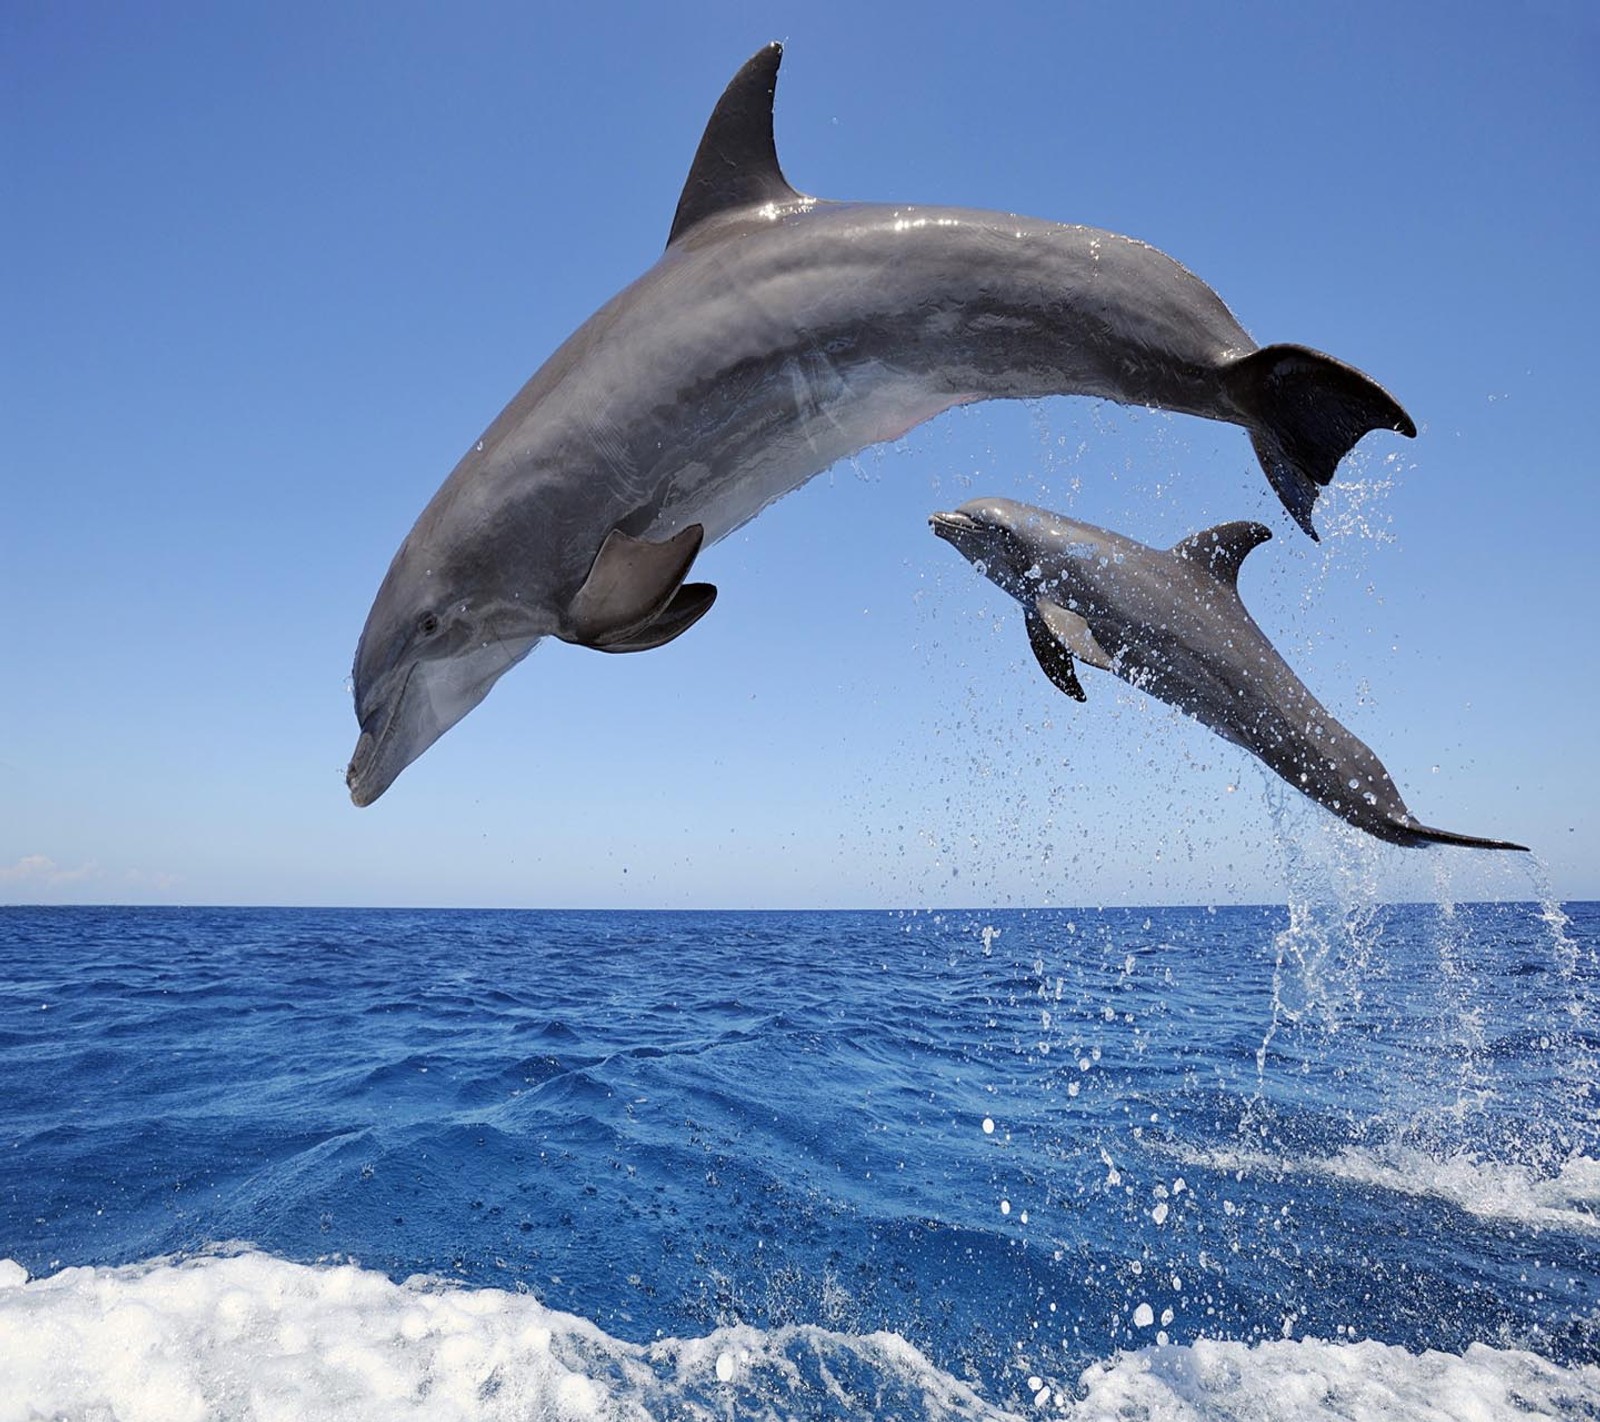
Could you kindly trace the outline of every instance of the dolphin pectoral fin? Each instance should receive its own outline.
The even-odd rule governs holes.
[[[1189,536],[1174,546],[1172,551],[1175,555],[1209,569],[1215,577],[1229,587],[1236,587],[1239,569],[1246,556],[1272,536],[1269,528],[1249,520],[1221,524]]]
[[[709,611],[717,595],[716,586],[705,583],[683,584],[664,611],[653,620],[626,637],[598,644],[596,649],[610,653],[624,653],[650,650],[666,644],[684,633]]]
[[[1309,536],[1318,539],[1310,517],[1321,488],[1331,482],[1338,463],[1368,431],[1388,428],[1411,438],[1417,432],[1411,418],[1385,390],[1362,372],[1317,351],[1294,345],[1281,344],[1264,347],[1231,363],[1221,375],[1228,395],[1243,417],[1260,462],[1285,507]]]
[[[1076,675],[1071,653],[1056,640],[1040,615],[1031,610],[1025,613],[1025,622],[1030,644],[1036,659],[1047,677],[1058,689],[1077,701],[1086,701],[1086,695]]]
[[[783,46],[773,41],[750,58],[729,83],[708,121],[679,201],[667,244],[669,248],[697,224],[722,212],[768,204],[785,204],[801,197],[786,181],[779,166],[773,133],[773,100]]]
[[[1114,672],[1113,662],[1094,636],[1086,620],[1080,615],[1041,596],[1035,603],[1035,610],[1053,635],[1082,661],[1104,671]]]
[[[665,542],[653,542],[633,537],[613,528],[601,545],[587,577],[569,605],[563,639],[599,649],[629,640],[668,611],[703,542],[703,525],[693,523]]]
[[[1073,659],[1074,652],[1089,664],[1108,670],[1111,665],[1083,618],[1041,597],[1024,616],[1031,647],[1041,668],[1053,684],[1075,700],[1086,701],[1086,695],[1076,674]]]

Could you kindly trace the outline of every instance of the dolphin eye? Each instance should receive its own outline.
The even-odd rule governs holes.
[[[419,630],[422,635],[430,637],[437,632],[439,625],[439,620],[436,614],[430,612],[423,615],[419,623]]]

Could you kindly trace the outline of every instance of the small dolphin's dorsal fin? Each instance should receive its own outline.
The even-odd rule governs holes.
[[[1089,664],[1104,670],[1112,670],[1111,660],[1094,637],[1086,621],[1079,615],[1040,596],[1026,612],[1025,621],[1031,647],[1040,666],[1052,683],[1075,700],[1086,701],[1086,695],[1077,677],[1073,662],[1074,654]]]
[[[703,542],[703,526],[696,523],[661,543],[635,538],[614,527],[599,548],[586,579],[569,605],[564,640],[602,650],[642,650],[678,635],[708,609],[715,591],[692,593],[682,583]],[[656,639],[646,630],[659,621],[675,630]]]
[[[1187,537],[1174,546],[1172,553],[1208,569],[1227,586],[1235,586],[1240,566],[1249,552],[1272,537],[1270,529],[1254,521],[1236,521],[1218,525]]]
[[[680,198],[669,237],[669,247],[693,227],[720,212],[769,203],[786,203],[801,196],[786,181],[778,163],[773,132],[773,102],[782,46],[775,41],[757,52],[730,81],[707,124]]]

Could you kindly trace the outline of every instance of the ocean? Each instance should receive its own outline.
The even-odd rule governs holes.
[[[1600,1418],[1600,905],[1304,903],[1262,908],[902,912],[575,912],[10,908],[0,917],[0,1419],[935,1419]]]

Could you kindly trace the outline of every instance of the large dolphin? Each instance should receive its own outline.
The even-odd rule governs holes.
[[[1489,849],[1524,849],[1520,845],[1442,831],[1419,823],[1407,808],[1378,757],[1321,705],[1274,649],[1241,602],[1236,579],[1244,557],[1272,534],[1263,524],[1231,522],[1195,534],[1168,550],[1153,549],[1115,533],[1003,498],[981,498],[930,518],[931,528],[1022,604],[1030,645],[1047,678],[1074,699],[1086,699],[1074,667],[1075,657],[1176,706],[1226,739],[1252,753],[1297,789],[1359,829],[1403,847],[1442,843]]]
[[[1209,287],[1151,246],[1104,231],[976,210],[826,202],[800,194],[783,178],[773,144],[772,105],[781,48],[761,49],[732,80],[712,115],[688,175],[662,259],[573,333],[472,446],[416,521],[384,577],[355,653],[353,684],[360,736],[346,776],[354,803],[366,806],[546,635],[616,653],[657,647],[681,634],[710,608],[716,589],[684,580],[697,553],[839,459],[967,401],[1078,393],[1231,421],[1247,429],[1274,488],[1307,533],[1316,494],[1354,443],[1372,428],[1415,433],[1409,417],[1375,382],[1344,364],[1296,345],[1258,348]]]

